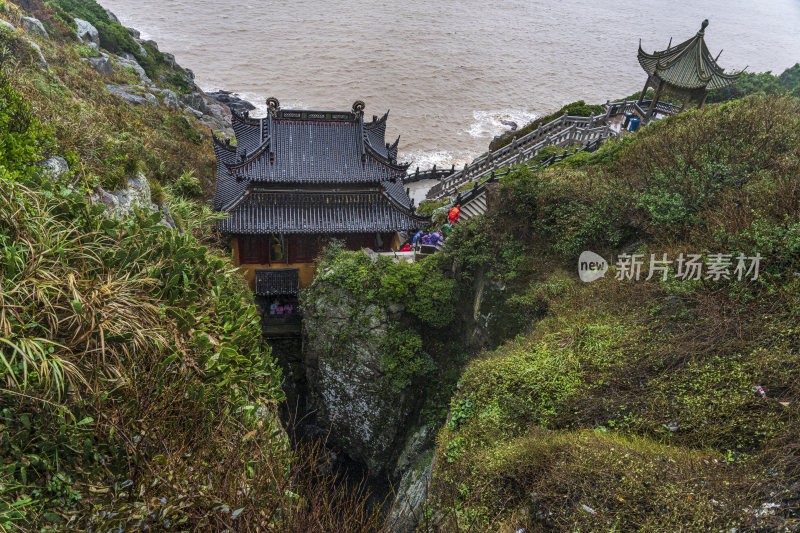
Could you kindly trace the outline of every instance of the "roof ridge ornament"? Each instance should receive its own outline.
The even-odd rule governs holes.
[[[271,97],[266,100],[266,102],[270,115],[275,116],[280,109],[280,104],[277,98]]]
[[[364,102],[360,100],[356,100],[353,104],[352,109],[353,114],[358,118],[362,116],[365,108],[365,104]]]
[[[698,33],[698,35],[703,35],[705,30],[708,26],[709,24],[709,20],[705,18],[701,24],[701,28]]]

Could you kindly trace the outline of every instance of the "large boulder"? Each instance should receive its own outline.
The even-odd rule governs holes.
[[[110,9],[106,8],[104,8],[105,11],[110,21],[117,23],[117,24],[121,24],[120,20],[118,18]]]
[[[125,187],[112,193],[107,191],[101,187],[98,187],[92,196],[92,200],[96,203],[104,204],[106,208],[105,217],[121,219],[128,217],[133,213],[135,208],[151,211],[158,209],[156,205],[152,203],[151,195],[151,191],[148,180],[142,173],[138,173],[135,177],[130,177]]]
[[[153,95],[142,90],[140,87],[128,85],[122,86],[111,84],[107,84],[106,86],[111,93],[123,99],[133,105],[157,105],[157,99],[151,99],[147,98],[147,94]]]
[[[140,172],[134,177],[129,177],[125,187],[113,192],[107,191],[101,187],[97,187],[90,197],[95,204],[102,204],[106,207],[104,214],[107,218],[120,220],[131,216],[137,208],[149,212],[161,211],[162,215],[161,224],[172,229],[176,227],[168,210],[162,210],[152,202],[151,191],[147,177]]]
[[[185,109],[186,113],[198,119],[202,119],[203,115],[202,111],[192,108],[187,106]]]
[[[142,84],[150,88],[155,88],[155,86],[141,65],[136,61],[134,57],[129,54],[124,54],[115,58],[116,63],[123,68],[130,68],[134,70],[139,78]]]
[[[46,38],[49,38],[49,35],[42,23],[38,19],[31,17],[22,17],[21,22],[22,26],[28,34],[34,35]]]
[[[391,469],[402,441],[411,403],[406,393],[395,391],[382,366],[382,342],[389,332],[393,320],[386,306],[366,305],[355,295],[334,284],[328,284],[318,276],[313,288],[303,297],[304,362],[309,391],[309,400],[316,412],[317,424],[325,430],[330,429],[329,443],[341,448],[349,457],[366,465],[372,475],[377,475]]]
[[[38,57],[40,66],[44,70],[49,70],[49,66],[43,54],[40,46],[28,38],[24,38],[28,44],[36,53]]]
[[[220,91],[210,92],[206,95],[218,102],[227,106],[232,110],[237,112],[242,113],[256,109],[256,107],[251,103],[238,97],[236,94],[229,91],[219,90]]]
[[[180,108],[179,101],[178,97],[176,93],[168,89],[163,89],[161,93],[163,100],[164,105],[171,108],[176,109]]]
[[[40,167],[44,173],[46,175],[52,179],[55,180],[65,175],[69,172],[69,167],[67,162],[62,156],[54,156],[40,163]]]
[[[85,20],[77,18],[74,18],[77,28],[77,35],[80,42],[85,43],[96,48],[99,48],[100,42],[99,32],[92,24]]]
[[[170,53],[164,53],[165,60],[166,60],[168,65],[173,69],[177,68],[178,66],[174,55]]]
[[[88,62],[96,71],[102,74],[109,76],[113,74],[113,67],[108,55],[103,54],[99,57],[96,57],[84,59],[84,61]]]
[[[205,114],[207,111],[207,105],[205,100],[204,95],[199,92],[183,94],[179,97],[181,102],[185,107],[193,108]]]
[[[226,106],[206,96],[205,100],[207,111],[201,120],[203,124],[207,125],[212,131],[221,132],[230,137],[235,137],[232,127],[232,117],[230,109]]]

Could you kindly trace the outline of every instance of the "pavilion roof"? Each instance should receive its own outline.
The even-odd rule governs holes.
[[[657,75],[660,79],[676,88],[689,90],[702,89],[711,90],[723,88],[731,84],[740,76],[741,72],[727,74],[718,64],[707,48],[704,38],[705,28],[709,25],[706,19],[695,36],[675,46],[651,54],[647,53],[639,45],[638,59],[641,66],[650,76]]]

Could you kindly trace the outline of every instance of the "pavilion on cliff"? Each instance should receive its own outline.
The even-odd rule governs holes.
[[[639,63],[648,75],[639,103],[643,101],[648,88],[653,88],[655,93],[647,113],[647,119],[651,116],[661,96],[670,94],[682,99],[684,109],[688,102],[694,100],[698,102],[698,107],[702,106],[709,91],[723,88],[735,82],[742,72],[728,74],[717,64],[718,54],[716,58],[712,56],[707,47],[704,38],[705,30],[709,23],[708,20],[704,20],[697,34],[684,42],[673,47],[670,42],[667,49],[649,54],[643,50],[640,43],[638,54]]]
[[[364,102],[357,101],[350,111],[283,110],[275,98],[269,98],[267,117],[255,118],[233,112],[232,120],[236,144],[213,137],[217,162],[217,177],[214,208],[229,215],[216,226],[218,230],[229,237],[235,265],[241,268],[255,294],[271,298],[290,298],[313,280],[314,261],[323,246],[332,238],[342,239],[349,249],[371,248],[376,251],[397,250],[400,244],[398,232],[414,232],[429,220],[416,214],[402,182],[408,165],[397,163],[398,140],[390,145],[384,141],[387,114],[366,123],[363,118]]]

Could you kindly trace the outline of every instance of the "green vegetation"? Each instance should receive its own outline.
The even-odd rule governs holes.
[[[37,68],[38,60],[26,42],[12,34],[3,31],[0,35],[0,46],[5,73],[15,87],[29,103],[34,114],[51,129],[63,151],[74,152],[80,159],[81,169],[90,179],[99,178],[102,185],[109,189],[117,188],[134,167],[143,172],[152,180],[167,184],[187,171],[193,171],[209,196],[215,169],[212,150],[198,149],[210,136],[196,120],[174,114],[164,107],[130,106],[108,92],[104,83],[124,84],[129,82],[124,71],[116,69],[113,76],[104,76],[79,59],[86,56],[84,46],[76,46],[70,41],[63,43],[44,39],[39,43],[51,66],[49,73]]]
[[[446,330],[456,323],[455,303],[457,294],[455,281],[445,276],[434,258],[415,263],[393,262],[391,258],[379,255],[374,262],[366,253],[345,251],[335,240],[326,250],[319,262],[319,274],[304,295],[304,301],[312,302],[333,291],[342,291],[359,302],[358,306],[347,307],[351,314],[348,321],[349,326],[339,332],[331,348],[330,353],[338,353],[351,343],[354,336],[362,335],[373,326],[373,314],[376,309],[386,313],[394,305],[402,305],[404,319],[396,322],[386,331],[381,344],[382,359],[381,365],[395,391],[401,391],[413,385],[418,388],[436,386],[430,375],[439,369],[444,358],[437,356],[437,345],[447,334]]]
[[[777,76],[770,72],[758,73],[744,72],[735,83],[728,87],[711,92],[706,100],[710,103],[723,102],[753,94],[768,95],[778,95],[784,93],[789,93],[795,96],[800,96],[800,62],[787,69],[781,74]]]
[[[0,383],[0,531],[115,530],[202,531],[376,531],[378,516],[366,506],[367,492],[317,468],[326,453],[318,446],[290,442],[277,417],[277,404],[283,400],[280,372],[260,336],[260,323],[248,288],[232,266],[212,229],[217,216],[198,197],[213,176],[213,155],[201,146],[209,133],[198,124],[163,108],[134,108],[109,95],[104,82],[125,83],[126,72],[105,79],[79,59],[90,52],[75,44],[72,32],[56,33],[59,21],[49,5],[33,0],[24,3],[44,20],[55,39],[39,41],[52,69],[44,73],[29,45],[14,32],[0,32]],[[125,220],[109,220],[89,196],[97,186],[112,188],[138,171],[148,176],[154,202],[168,207],[181,232],[160,225],[163,214],[138,211]],[[65,175],[44,174],[39,162],[53,155],[65,156],[71,170]],[[0,6],[3,15],[18,24],[23,12],[5,1]],[[85,1],[75,8],[96,5]]]
[[[800,359],[796,338],[800,291],[796,273],[800,268],[800,100],[789,96],[752,96],[667,119],[580,158],[537,173],[520,168],[504,179],[492,211],[456,227],[439,260],[451,265],[458,282],[503,288],[491,309],[498,323],[487,322],[493,345],[518,336],[468,363],[452,399],[448,423],[438,433],[433,492],[428,502],[442,530],[550,531],[713,530],[796,527],[796,485],[800,480],[800,465],[794,452],[799,426],[797,372]],[[573,271],[579,252],[589,249],[610,258],[628,249],[644,254],[726,253],[764,256],[759,281],[676,280],[674,268],[666,280],[616,281],[614,266],[602,281],[583,285]],[[752,388],[763,386],[766,399]]]

